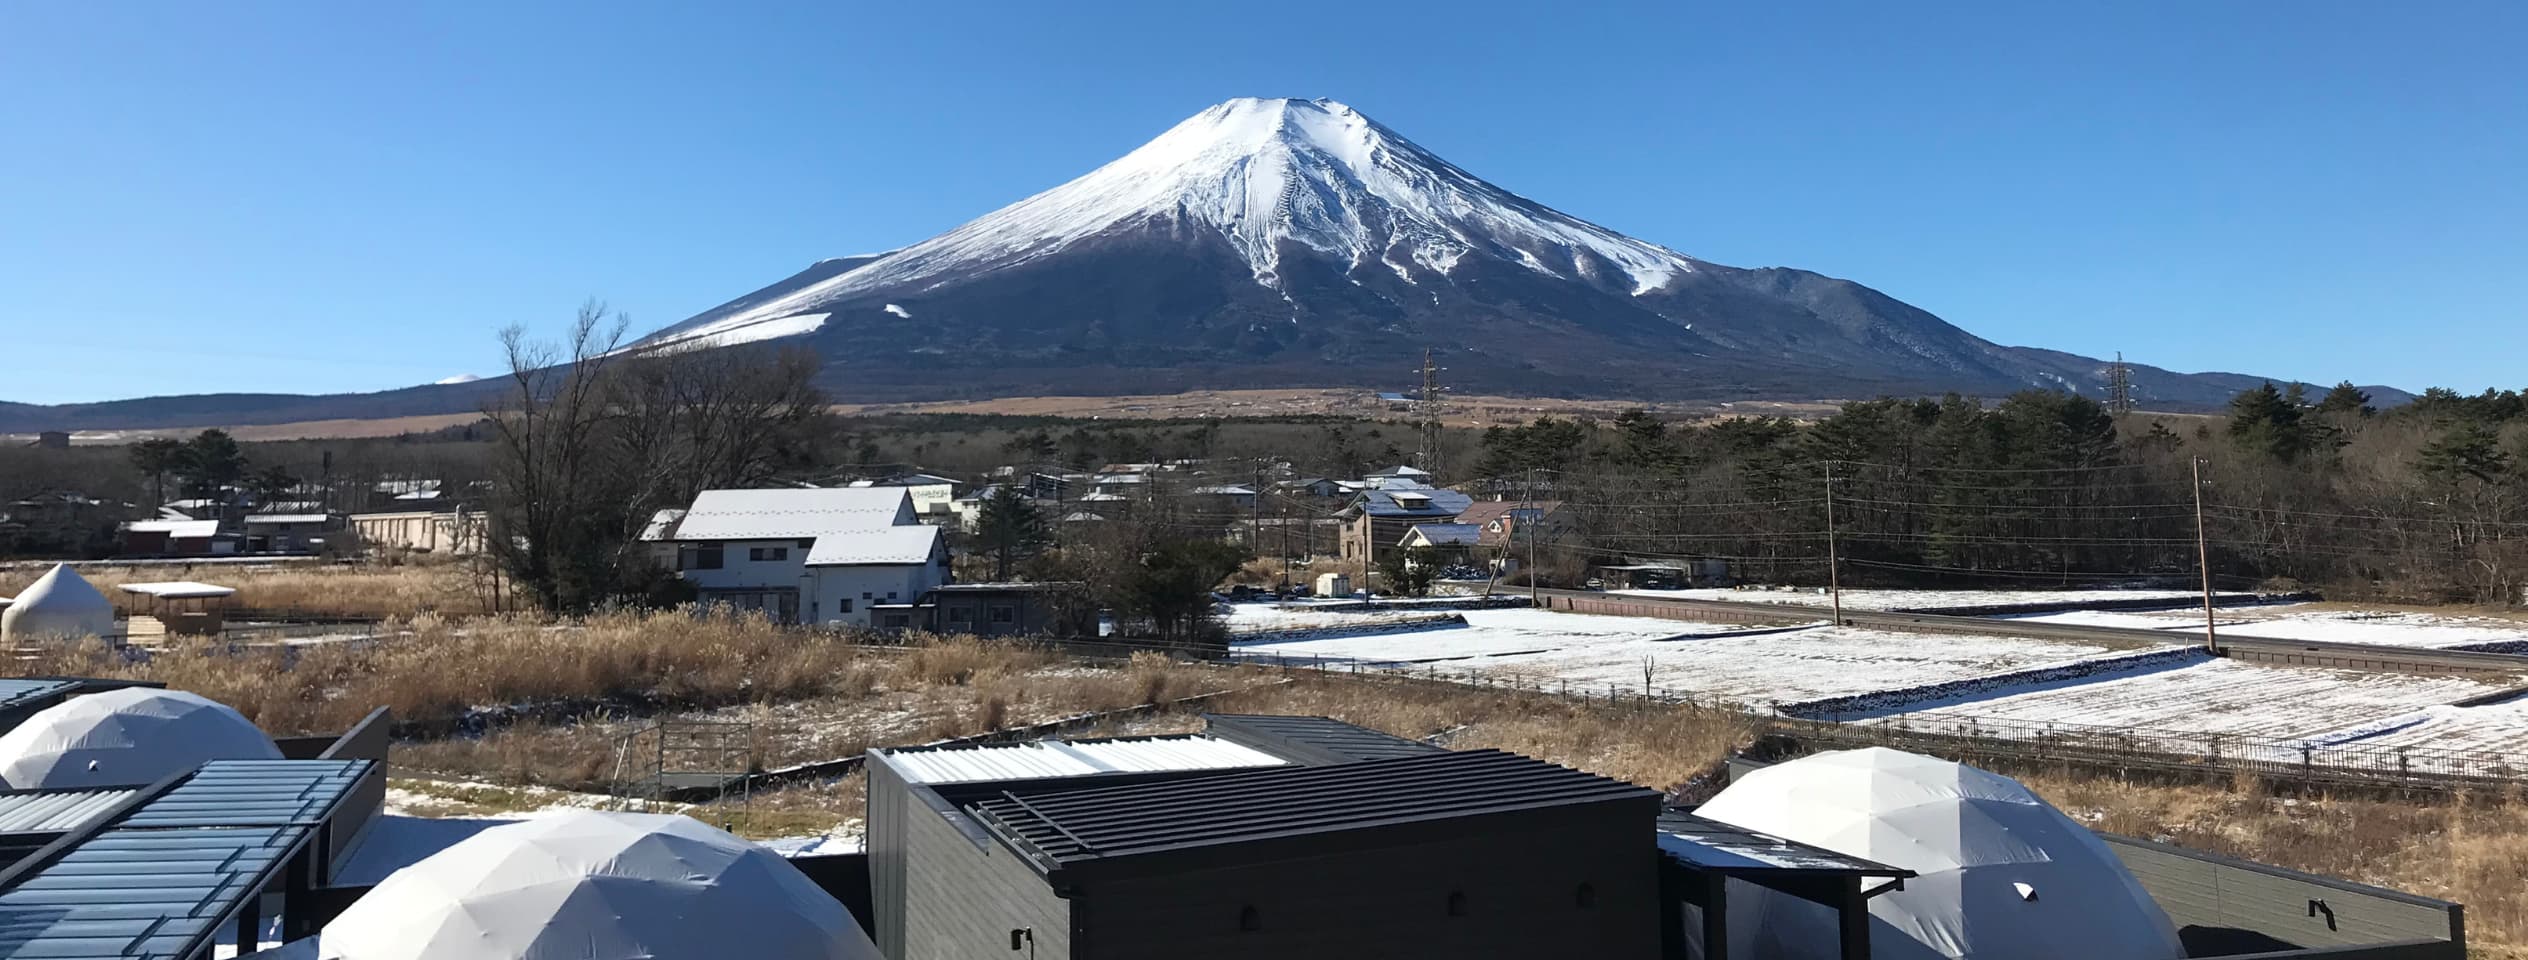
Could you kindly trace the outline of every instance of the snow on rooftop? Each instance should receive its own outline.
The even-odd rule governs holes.
[[[124,527],[126,531],[138,533],[162,533],[174,539],[195,539],[215,536],[219,531],[219,522],[215,520],[148,520],[128,522]]]
[[[1282,759],[1250,747],[1207,736],[1194,736],[1083,742],[1044,741],[974,747],[877,751],[888,763],[914,783],[946,783],[1079,776],[1119,772],[1146,772],[1246,768],[1285,765]]]
[[[123,583],[119,588],[126,592],[163,599],[200,599],[228,597],[236,593],[236,588],[191,581]]]
[[[914,523],[868,530],[832,531],[818,534],[803,563],[810,566],[881,564],[921,564],[929,560],[941,539],[942,529],[933,525]]]
[[[805,538],[830,533],[875,530],[914,522],[908,493],[900,487],[836,488],[715,490],[700,493],[673,532],[673,540],[689,541]]]

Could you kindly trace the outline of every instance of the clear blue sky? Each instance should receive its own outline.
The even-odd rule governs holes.
[[[494,368],[497,327],[558,328],[585,297],[604,298],[644,329],[667,324],[828,256],[900,246],[1092,169],[1212,102],[1243,95],[1338,98],[1508,190],[1723,264],[1799,266],[1868,283],[1989,338],[2174,366],[2407,386],[2527,386],[2528,303],[2528,4],[2254,2],[1902,4],[1168,3],[441,3],[28,3],[0,5],[0,326],[12,355],[0,400],[60,402],[191,391],[368,391]]]

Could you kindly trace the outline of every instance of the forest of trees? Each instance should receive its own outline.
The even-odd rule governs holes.
[[[1845,583],[2031,586],[2126,582],[2142,575],[2189,581],[2197,570],[2195,474],[2200,459],[2204,526],[2216,582],[2229,589],[2300,582],[2340,595],[2428,601],[2519,603],[2528,568],[2528,399],[2506,391],[2470,397],[2435,390],[2416,403],[2382,413],[2348,384],[2315,399],[2268,384],[2239,394],[2226,416],[2114,415],[2093,400],[2034,390],[1988,405],[1960,398],[1858,401],[1813,424],[1749,418],[1678,427],[1636,410],[1603,424],[1554,417],[1486,431],[1478,472],[1509,485],[1532,485],[1573,506],[1583,535],[1562,549],[1602,558],[1726,557],[1748,578],[1823,582],[1830,494]]]

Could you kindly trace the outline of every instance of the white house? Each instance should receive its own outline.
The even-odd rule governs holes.
[[[948,580],[948,559],[940,527],[921,523],[905,487],[818,488],[704,491],[681,516],[662,510],[642,538],[673,549],[674,567],[705,601],[761,611],[778,622],[868,626],[872,604],[908,603]]]
[[[928,522],[945,523],[956,512],[953,505],[961,483],[951,478],[919,473],[910,473],[874,480],[856,481],[848,485],[857,488],[902,488],[911,499],[915,513]]]

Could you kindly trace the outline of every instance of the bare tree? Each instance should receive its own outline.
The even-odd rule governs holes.
[[[701,490],[762,484],[787,468],[807,468],[806,454],[833,426],[812,380],[818,367],[812,354],[754,346],[640,351],[620,346],[628,324],[599,304],[584,305],[563,344],[536,344],[514,326],[501,334],[513,387],[504,403],[490,410],[496,490],[491,505],[492,553],[502,569],[543,608],[556,612],[585,610],[612,598],[638,592],[651,566],[641,552],[638,534],[656,510],[687,504]]]

